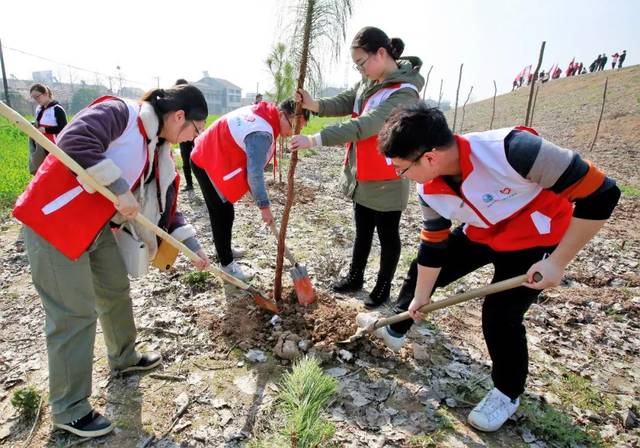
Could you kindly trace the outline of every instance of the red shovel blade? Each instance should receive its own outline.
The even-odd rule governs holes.
[[[309,277],[302,277],[294,280],[294,285],[299,304],[304,305],[308,305],[312,304],[315,300],[315,296],[312,284]]]

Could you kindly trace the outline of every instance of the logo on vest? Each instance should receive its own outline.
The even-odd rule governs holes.
[[[483,194],[482,198],[483,202],[488,203],[492,202],[494,199],[493,195],[486,193],[488,194]]]
[[[496,203],[512,198],[518,194],[509,187],[504,187],[492,193],[486,193],[482,195],[482,199],[485,204],[489,207],[493,206]]]

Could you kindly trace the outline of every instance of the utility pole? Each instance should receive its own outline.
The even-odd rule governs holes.
[[[160,78],[159,76],[155,76],[157,77],[153,77],[156,79],[157,83],[157,87],[159,90],[160,86]]]
[[[5,66],[2,48],[1,39],[0,41],[0,62],[3,80],[3,84],[6,104],[10,107],[12,107],[11,106],[8,89],[8,82],[6,74]]]

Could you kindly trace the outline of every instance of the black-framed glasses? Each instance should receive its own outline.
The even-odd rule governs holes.
[[[284,112],[283,113],[283,114],[285,117],[291,129],[293,129],[293,125],[291,120],[288,114]]]
[[[196,132],[196,136],[199,136],[202,131],[196,125],[194,120],[189,120],[192,124]]]
[[[403,177],[408,170],[412,167],[421,159],[423,155],[430,151],[429,149],[422,151],[415,159],[411,161],[410,165],[400,171],[396,168],[396,173],[399,177]]]
[[[361,72],[364,70],[364,67],[370,56],[367,56],[364,61],[358,62],[355,63],[353,67],[356,71]]]

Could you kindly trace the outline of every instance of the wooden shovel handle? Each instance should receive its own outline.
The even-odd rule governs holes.
[[[11,108],[2,102],[0,102],[0,114],[14,124],[72,171],[86,184],[90,186],[115,204],[117,201],[117,196],[107,188],[96,181],[74,160],[66,153],[48,139],[34,127],[23,117]],[[201,258],[181,242],[150,221],[142,214],[138,213],[135,218],[138,223],[150,230],[158,236],[182,252],[192,261],[197,261]],[[210,265],[206,268],[211,272],[225,281],[234,285],[244,290],[254,290],[251,286],[228,274],[215,266]]]
[[[418,310],[423,313],[428,313],[476,298],[496,293],[521,286],[527,281],[527,275],[524,274],[519,276],[508,279],[462,293],[454,295],[446,299],[426,304]],[[410,313],[406,311],[388,318],[379,319],[375,324],[373,328],[374,330],[382,327],[403,321],[411,318]],[[537,273],[533,275],[536,281],[540,281],[542,278],[541,274]]]
[[[285,255],[289,261],[294,267],[298,265],[297,261],[286,245],[285,244],[284,252],[285,250]],[[269,225],[269,227],[271,231],[276,238],[276,240],[279,236],[279,232],[274,222],[272,221]]]

